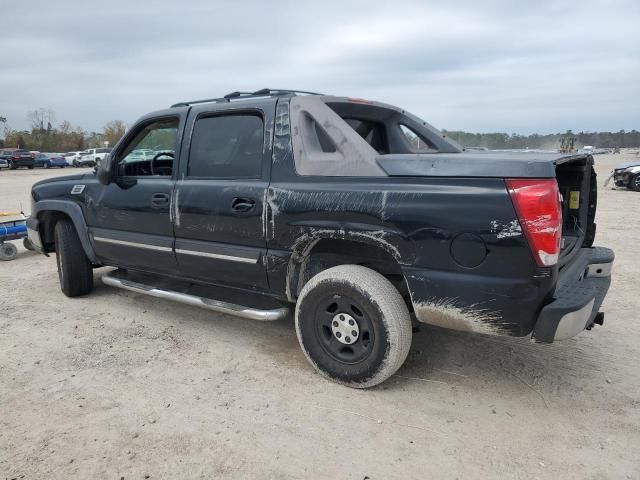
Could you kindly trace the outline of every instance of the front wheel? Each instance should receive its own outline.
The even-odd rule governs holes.
[[[14,162],[12,161],[9,162],[9,167],[11,170],[15,170],[17,168]]]
[[[305,356],[322,376],[347,386],[358,388],[367,388],[382,383],[396,372],[406,359],[411,345],[412,327],[409,311],[401,295],[389,280],[373,270],[358,265],[342,265],[325,270],[314,277],[304,286],[297,303],[295,319],[297,335]]]
[[[637,192],[640,192],[640,174],[636,174],[630,179],[629,184],[629,188]]]
[[[54,230],[56,253],[56,258],[61,289],[66,296],[71,297],[79,296],[90,293],[93,287],[93,276],[92,265],[85,253],[74,225],[70,220],[63,219],[57,222]]]

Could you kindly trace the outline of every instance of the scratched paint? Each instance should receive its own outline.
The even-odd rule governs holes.
[[[509,222],[505,224],[500,223],[498,220],[492,220],[490,223],[490,229],[491,233],[496,233],[497,238],[500,239],[515,237],[522,235],[522,231],[520,223],[517,219]]]

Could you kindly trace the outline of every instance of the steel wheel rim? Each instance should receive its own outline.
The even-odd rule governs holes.
[[[321,301],[315,315],[315,331],[318,342],[324,351],[333,359],[344,364],[357,364],[367,359],[373,351],[375,338],[373,324],[371,320],[366,314],[360,303],[346,296],[340,295],[333,295]]]

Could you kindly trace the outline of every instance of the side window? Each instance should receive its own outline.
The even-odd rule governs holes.
[[[187,176],[194,177],[219,178],[256,178],[261,177],[264,139],[263,130],[263,122],[260,116],[252,114],[231,114],[219,116],[201,117],[196,120],[191,140]]]
[[[410,128],[403,124],[399,124],[400,129],[406,139],[409,143],[412,150],[416,152],[422,152],[429,151],[435,148],[427,142],[424,138]]]
[[[118,155],[117,166],[117,175],[122,176],[172,176],[179,120],[175,118],[156,120],[142,128]]]

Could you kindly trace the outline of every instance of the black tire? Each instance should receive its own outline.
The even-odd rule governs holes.
[[[30,169],[34,169],[34,165],[30,165],[26,168]]]
[[[0,243],[0,260],[5,261],[10,261],[16,258],[18,254],[18,249],[14,244],[10,243]]]
[[[29,239],[30,238],[25,237],[24,239],[23,237],[23,244],[24,248],[30,251],[35,251],[35,248],[33,244]]]
[[[13,161],[9,161],[9,167],[11,170],[15,170],[17,168],[14,162]]]
[[[75,297],[87,294],[91,292],[93,287],[93,277],[92,266],[84,251],[73,223],[69,220],[64,219],[57,222],[55,229],[56,258],[61,289],[64,294],[69,297]]]
[[[373,270],[358,265],[342,265],[325,270],[314,277],[305,285],[297,302],[295,320],[298,339],[306,357],[322,376],[338,383],[355,388],[367,388],[380,384],[394,374],[405,361],[411,346],[412,326],[409,312],[401,295],[389,280]]]
[[[628,188],[629,188],[637,192],[640,192],[640,174],[635,174],[629,181]]]

